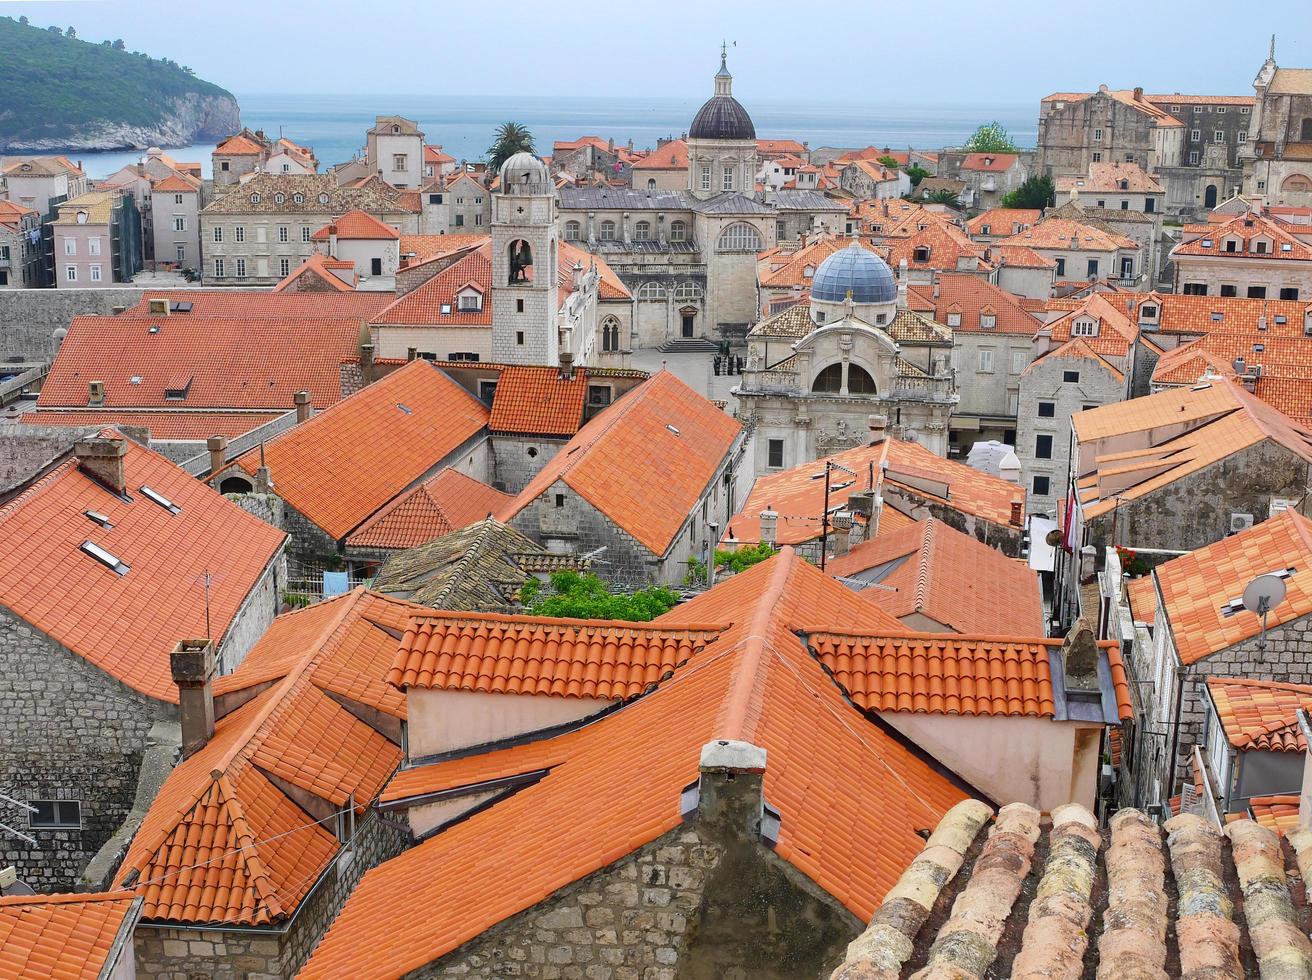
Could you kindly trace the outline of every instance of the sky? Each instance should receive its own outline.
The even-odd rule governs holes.
[[[1034,102],[1053,91],[1142,86],[1151,93],[1248,94],[1273,32],[1277,34],[1277,61],[1288,66],[1312,67],[1312,17],[1307,0],[1273,0],[1242,11],[1222,0],[1105,0],[1078,15],[1047,0],[900,2],[855,0],[822,8],[842,15],[810,16],[821,7],[792,0],[669,0],[565,5],[515,0],[479,4],[400,0],[374,5],[352,0],[172,0],[166,6],[153,0],[0,0],[0,15],[26,15],[35,26],[73,26],[84,40],[123,38],[128,49],[171,58],[235,93],[547,95],[692,98],[706,91],[725,38],[737,96],[747,99],[845,104],[965,105]]]

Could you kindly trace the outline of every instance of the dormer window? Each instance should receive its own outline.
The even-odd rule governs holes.
[[[981,234],[986,235],[991,235],[991,226],[987,224],[981,225]]]
[[[961,312],[949,312],[947,315],[947,325],[951,327],[959,327],[961,323]]]
[[[996,328],[996,314],[991,311],[981,311],[979,319],[980,329],[989,330]]]
[[[919,262],[927,262],[930,257],[930,248],[927,246],[917,246],[913,252],[913,260]]]
[[[482,310],[483,306],[483,296],[481,292],[471,287],[468,287],[457,294],[458,307],[461,312],[477,312]]]
[[[330,199],[328,194],[324,193],[321,193],[318,198],[319,203],[324,205],[328,204]]]
[[[274,200],[275,204],[281,205],[285,203],[285,196],[282,192],[275,194]]]
[[[1124,190],[1128,190],[1128,181],[1123,179],[1119,183],[1119,189]]]
[[[1229,238],[1224,240],[1223,247],[1225,252],[1232,253],[1239,251],[1239,241]]]
[[[261,196],[258,192],[250,194],[250,202],[253,204],[259,204],[261,201]]]
[[[304,195],[299,193],[298,193],[293,196],[293,202],[298,205],[303,204],[304,202]]]
[[[1254,254],[1268,254],[1271,250],[1271,242],[1267,239],[1259,238],[1252,241]]]
[[[1158,310],[1157,306],[1150,304],[1146,304],[1141,307],[1140,314],[1142,319],[1149,320],[1155,320],[1158,314]]]
[[[1099,320],[1095,318],[1082,317],[1074,320],[1072,324],[1071,336],[1078,336],[1093,337],[1098,335],[1099,331]]]
[[[399,134],[400,130],[399,125],[392,125],[392,134]]]

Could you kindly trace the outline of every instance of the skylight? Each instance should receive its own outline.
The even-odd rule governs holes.
[[[88,510],[84,512],[85,516],[93,522],[105,529],[109,529],[113,526],[108,516],[98,512]]]
[[[120,576],[126,575],[130,569],[128,565],[112,553],[88,540],[80,544],[80,550]]]
[[[397,408],[405,414],[412,415],[413,411],[409,407],[402,403],[397,403]]]
[[[181,508],[170,500],[146,485],[142,485],[139,489],[142,494],[153,502],[174,514],[180,513]]]

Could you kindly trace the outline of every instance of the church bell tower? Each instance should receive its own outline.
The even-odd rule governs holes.
[[[558,254],[555,189],[546,165],[531,153],[521,152],[508,159],[501,168],[499,189],[492,196],[492,357],[501,364],[556,365],[559,359],[558,315]]]

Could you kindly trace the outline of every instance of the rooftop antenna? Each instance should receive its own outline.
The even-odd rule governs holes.
[[[1244,590],[1241,600],[1244,608],[1261,617],[1262,627],[1258,645],[1259,652],[1265,650],[1265,637],[1269,612],[1284,600],[1287,589],[1283,579],[1273,574],[1263,574],[1254,579]]]

